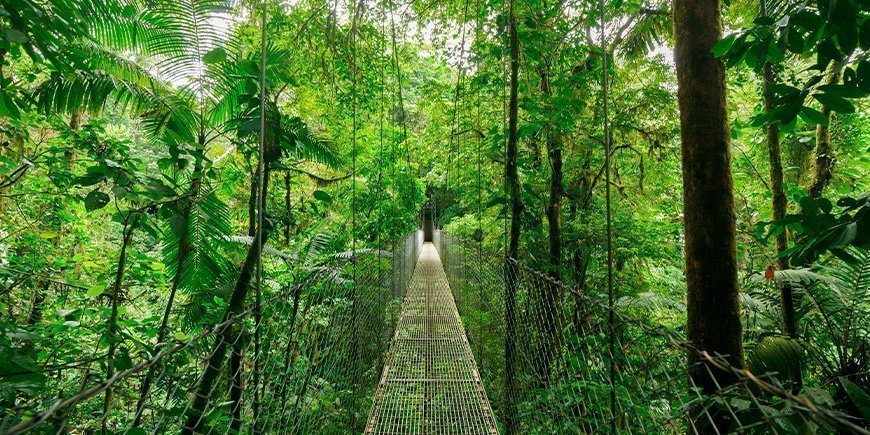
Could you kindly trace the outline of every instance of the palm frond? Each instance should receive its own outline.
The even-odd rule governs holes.
[[[189,250],[185,256],[179,283],[179,288],[193,294],[200,289],[210,287],[223,276],[227,274],[227,260],[222,256],[224,240],[231,230],[228,207],[213,191],[192,200],[187,220],[177,212],[170,220],[169,229],[163,242],[163,251],[164,261],[172,275],[178,274],[182,235],[187,237]]]
[[[319,137],[312,132],[306,123],[297,117],[286,117],[282,123],[283,128],[281,142],[283,148],[286,156],[291,159],[298,161],[306,161],[318,163],[333,169],[338,168],[342,165],[342,161],[332,146],[332,142],[325,138]]]

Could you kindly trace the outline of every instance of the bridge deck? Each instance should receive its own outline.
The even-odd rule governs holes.
[[[490,434],[498,432],[494,416],[485,392],[437,251],[431,243],[425,243],[410,284],[365,432],[372,434],[417,434],[434,433]]]

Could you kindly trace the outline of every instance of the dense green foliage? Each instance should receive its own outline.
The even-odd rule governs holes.
[[[263,257],[276,288],[287,286],[304,271],[356,247],[374,249],[417,228],[422,213],[434,213],[439,228],[503,252],[510,213],[504,178],[508,84],[506,2],[495,0],[448,0],[436,2],[267,0],[268,22],[260,23],[260,3],[247,0],[0,0],[0,408],[28,412],[44,408],[47,379],[63,369],[62,391],[75,392],[84,372],[106,377],[154,354],[157,344],[192,336],[233,311],[230,298],[255,230],[261,73],[265,76],[266,223],[269,248],[293,255]],[[863,0],[768,1],[762,15],[757,0],[730,0],[724,8],[726,36],[713,52],[727,63],[745,345],[751,370],[779,372],[796,392],[851,415],[866,418],[870,375],[870,148],[870,6]],[[631,314],[681,331],[686,321],[679,124],[672,47],[670,2],[663,0],[606,0],[606,71],[602,71],[598,1],[559,2],[532,0],[516,4],[520,50],[518,167],[523,206],[519,260],[553,274],[581,292],[603,297],[606,283],[602,72],[609,76],[616,304]],[[774,219],[766,125],[779,126],[787,216]],[[548,256],[554,149],[561,150],[559,201],[561,261],[555,265]],[[795,290],[796,337],[785,337],[778,293],[784,284]],[[773,106],[764,106],[764,65],[774,70]],[[336,397],[316,397],[317,406],[346,406]],[[779,253],[773,239],[786,231],[788,249]],[[794,269],[778,271],[777,257],[787,258]],[[261,51],[260,29],[266,25],[265,55]]]

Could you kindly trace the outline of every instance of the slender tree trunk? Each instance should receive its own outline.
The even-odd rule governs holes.
[[[720,40],[722,31],[720,0],[673,0],[675,26],[675,56],[678,84],[678,99],[680,111],[683,171],[687,294],[687,337],[699,350],[724,355],[734,367],[743,367],[743,354],[736,252],[736,235],[730,148],[730,132],[728,127],[724,63],[713,57],[712,48]],[[688,365],[691,383],[709,394],[736,381],[734,376],[705,363],[696,352],[689,352]],[[697,424],[705,424],[707,417],[702,413]]]
[[[177,292],[181,283],[181,279],[185,272],[185,262],[193,248],[190,241],[190,226],[189,221],[192,208],[200,193],[203,174],[201,161],[197,160],[191,177],[190,194],[189,198],[185,199],[179,211],[184,223],[183,233],[179,235],[177,262],[177,268],[174,275],[171,288],[158,331],[156,344],[153,355],[158,353],[166,338],[169,327],[169,322]],[[140,395],[137,405],[137,409],[132,426],[137,427],[140,423],[150,390],[157,368],[156,364],[150,367],[140,388]],[[204,144],[204,137],[201,136],[200,143]]]
[[[189,434],[201,432],[204,421],[203,417],[209,402],[220,372],[223,368],[228,347],[234,344],[239,338],[239,329],[232,325],[218,332],[215,341],[214,347],[207,360],[203,374],[192,398],[189,412],[182,433]],[[228,307],[223,317],[224,321],[244,310],[250,283],[255,272],[260,255],[258,248],[261,243],[255,232],[253,243],[249,247],[233,290]],[[266,199],[270,171],[267,166],[264,175],[263,198]],[[263,227],[262,236],[264,246],[269,234],[269,227]]]
[[[826,106],[822,106],[822,112],[828,124],[818,124],[816,132],[816,146],[812,168],[813,172],[808,192],[811,197],[817,199],[822,197],[823,191],[832,177],[832,171],[835,161],[830,134],[830,124],[832,121],[832,110]],[[843,70],[846,64],[845,60],[833,63],[829,72],[826,83],[829,85],[835,85],[840,83]]]
[[[292,209],[291,198],[291,180],[290,171],[285,171],[284,177],[285,191],[285,213],[284,220],[285,218],[284,235],[286,244],[290,245],[291,237]]]
[[[548,225],[549,249],[549,268],[548,275],[555,281],[561,281],[561,270],[562,254],[560,224],[562,204],[563,165],[562,154],[563,140],[555,120],[551,119],[545,128],[547,151],[551,174],[550,183],[549,201],[546,210]],[[541,288],[542,316],[544,323],[544,348],[541,353],[541,366],[539,370],[539,379],[541,386],[547,388],[550,384],[550,372],[553,359],[557,357],[559,346],[558,332],[561,328],[561,301],[560,286],[553,284],[548,284],[545,288]],[[546,99],[552,95],[549,66],[541,71],[541,89]]]
[[[519,240],[523,208],[517,166],[518,142],[518,86],[519,64],[519,45],[514,7],[514,0],[510,0],[509,7],[510,92],[509,103],[509,126],[505,174],[511,202],[511,216],[508,257],[505,261],[506,285],[505,305],[506,315],[505,374],[505,395],[504,399],[505,419],[505,432],[510,435],[518,430],[515,401],[516,397],[515,372],[516,352],[515,348],[516,332],[516,293],[517,265],[511,260],[518,258]]]
[[[781,220],[787,215],[787,198],[783,186],[784,181],[779,126],[773,122],[766,124],[765,130],[769,156],[769,167],[770,185],[772,196],[772,211],[774,220]],[[780,289],[783,329],[786,335],[793,336],[797,333],[797,325],[794,308],[793,293],[791,286],[785,283]],[[770,87],[775,84],[776,74],[772,62],[765,62],[762,72],[765,113],[771,113],[775,108],[775,96]],[[788,247],[788,232],[784,230],[775,238],[776,250],[777,254],[781,255]],[[778,270],[790,269],[788,258],[779,256],[777,260]],[[761,16],[767,16],[766,0],[761,0]]]
[[[118,328],[119,306],[121,302],[122,285],[127,263],[128,251],[129,245],[131,244],[134,231],[138,224],[139,218],[138,212],[127,216],[122,229],[122,243],[114,281],[111,288],[111,312],[110,317],[107,322],[107,340],[109,347],[106,359],[107,368],[106,379],[110,379],[114,374],[115,370],[114,363],[114,358],[117,351],[120,340],[118,336]],[[110,387],[105,390],[104,402],[103,406],[102,427],[104,434],[106,431],[107,419],[112,397],[112,388]]]

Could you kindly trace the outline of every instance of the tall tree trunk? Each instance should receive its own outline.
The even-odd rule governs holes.
[[[207,360],[203,374],[192,398],[183,433],[188,434],[201,432],[204,421],[203,417],[210,400],[215,384],[224,365],[228,346],[233,345],[239,338],[240,331],[234,324],[217,333],[214,346]],[[260,239],[255,232],[254,239],[248,250],[230,298],[229,304],[223,317],[223,321],[243,311],[250,287],[250,283],[255,272],[260,253],[258,248],[261,244]],[[270,172],[268,164],[264,172],[263,199],[267,198],[267,191]],[[269,234],[269,227],[265,226],[262,232],[262,244],[264,246]]]
[[[547,151],[551,174],[550,183],[549,201],[546,210],[548,225],[549,249],[549,268],[548,275],[555,281],[561,281],[561,268],[562,256],[560,222],[562,205],[563,179],[563,171],[562,150],[563,142],[561,133],[554,119],[550,119],[545,127]],[[559,347],[559,340],[558,333],[561,323],[560,307],[561,303],[560,287],[555,284],[550,284],[541,289],[542,317],[544,324],[544,348],[541,353],[541,366],[539,370],[539,380],[542,387],[548,387],[550,383],[550,369]],[[541,89],[546,99],[552,95],[549,66],[541,71]]]
[[[510,0],[509,7],[510,92],[509,105],[508,140],[505,167],[505,176],[511,202],[511,216],[508,257],[505,261],[506,287],[505,303],[506,317],[505,370],[505,395],[504,399],[505,419],[505,433],[510,434],[517,432],[515,369],[516,309],[516,292],[517,266],[512,260],[518,258],[519,240],[523,208],[517,166],[518,142],[518,86],[519,64],[519,45],[514,6],[514,0]]]
[[[106,359],[106,379],[110,379],[115,373],[114,359],[120,340],[118,336],[118,328],[119,306],[121,302],[123,278],[126,270],[129,244],[131,244],[134,231],[138,224],[140,214],[132,212],[125,220],[122,230],[122,243],[114,281],[110,290],[111,302],[110,316],[107,322],[107,340],[109,347]],[[104,434],[106,431],[107,419],[112,397],[112,387],[105,389],[102,420],[101,424]]]
[[[743,354],[736,252],[736,234],[730,147],[730,132],[728,127],[724,63],[712,55],[712,48],[720,40],[722,31],[720,0],[673,0],[673,11],[675,26],[675,49],[681,129],[684,197],[686,272],[687,284],[687,338],[700,350],[724,355],[734,367],[743,367]],[[709,394],[736,381],[734,376],[705,363],[696,352],[689,352],[688,365],[692,384]]]
[[[772,196],[772,211],[774,220],[782,220],[787,214],[787,198],[783,186],[784,182],[779,125],[773,122],[766,124],[765,130],[769,156],[769,167],[770,185]],[[786,283],[780,286],[781,306],[783,329],[786,335],[793,336],[797,333],[797,324],[795,314],[792,287]],[[769,114],[775,109],[775,96],[770,87],[775,84],[776,74],[772,62],[765,62],[762,72],[765,112]],[[778,256],[788,249],[788,232],[784,230],[775,238],[778,270],[790,269],[788,258]],[[761,17],[767,16],[766,0],[760,0]]]
[[[818,124],[816,132],[816,145],[813,164],[812,166],[813,172],[808,192],[811,197],[817,199],[822,197],[823,191],[831,179],[833,166],[835,162],[830,135],[830,124],[832,120],[832,110],[826,106],[822,106],[822,112],[827,122],[826,124]],[[835,85],[840,83],[842,74],[846,64],[846,60],[833,62],[827,78],[826,84],[831,85]]]

